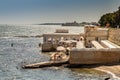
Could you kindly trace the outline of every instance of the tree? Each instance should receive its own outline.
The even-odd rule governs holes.
[[[111,27],[116,27],[118,24],[120,27],[120,8],[119,6],[119,10],[112,13],[108,13],[103,15],[100,19],[99,22],[101,25],[102,26],[104,26],[109,23]]]
[[[119,5],[118,12],[118,24],[120,27],[120,7]]]

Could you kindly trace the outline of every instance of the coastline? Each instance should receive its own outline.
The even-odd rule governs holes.
[[[120,80],[120,65],[113,65],[109,66],[105,65],[106,66],[100,66],[93,69],[104,72],[111,75],[113,79]]]

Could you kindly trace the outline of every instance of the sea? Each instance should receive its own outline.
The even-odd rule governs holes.
[[[109,76],[109,75],[105,73],[97,71],[91,68],[66,68],[62,66],[58,67],[49,67],[34,69],[22,69],[22,66],[26,64],[40,62],[44,61],[48,61],[50,59],[49,54],[52,54],[50,53],[45,53],[41,52],[41,48],[39,47],[39,43],[42,43],[43,41],[42,37],[34,37],[41,35],[45,33],[51,33],[55,32],[56,29],[69,29],[69,32],[72,33],[80,33],[84,32],[84,27],[80,26],[82,27],[73,26],[75,27],[69,27],[57,25],[15,25],[1,24],[0,27],[0,80],[105,80],[103,79]],[[12,47],[11,45],[12,43]]]

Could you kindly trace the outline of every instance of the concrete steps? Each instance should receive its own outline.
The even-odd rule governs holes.
[[[101,44],[106,48],[120,48],[120,46],[117,45],[107,40],[101,40]]]
[[[97,49],[105,48],[101,45],[101,44],[96,41],[93,41],[91,42],[94,48],[95,47]]]

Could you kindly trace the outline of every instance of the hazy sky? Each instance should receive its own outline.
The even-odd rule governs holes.
[[[90,22],[94,21],[98,21],[101,15],[103,15],[105,13],[116,11],[120,5],[120,0],[0,0],[0,24],[32,24],[36,23],[51,22],[70,22],[75,20],[79,22],[86,21]]]

